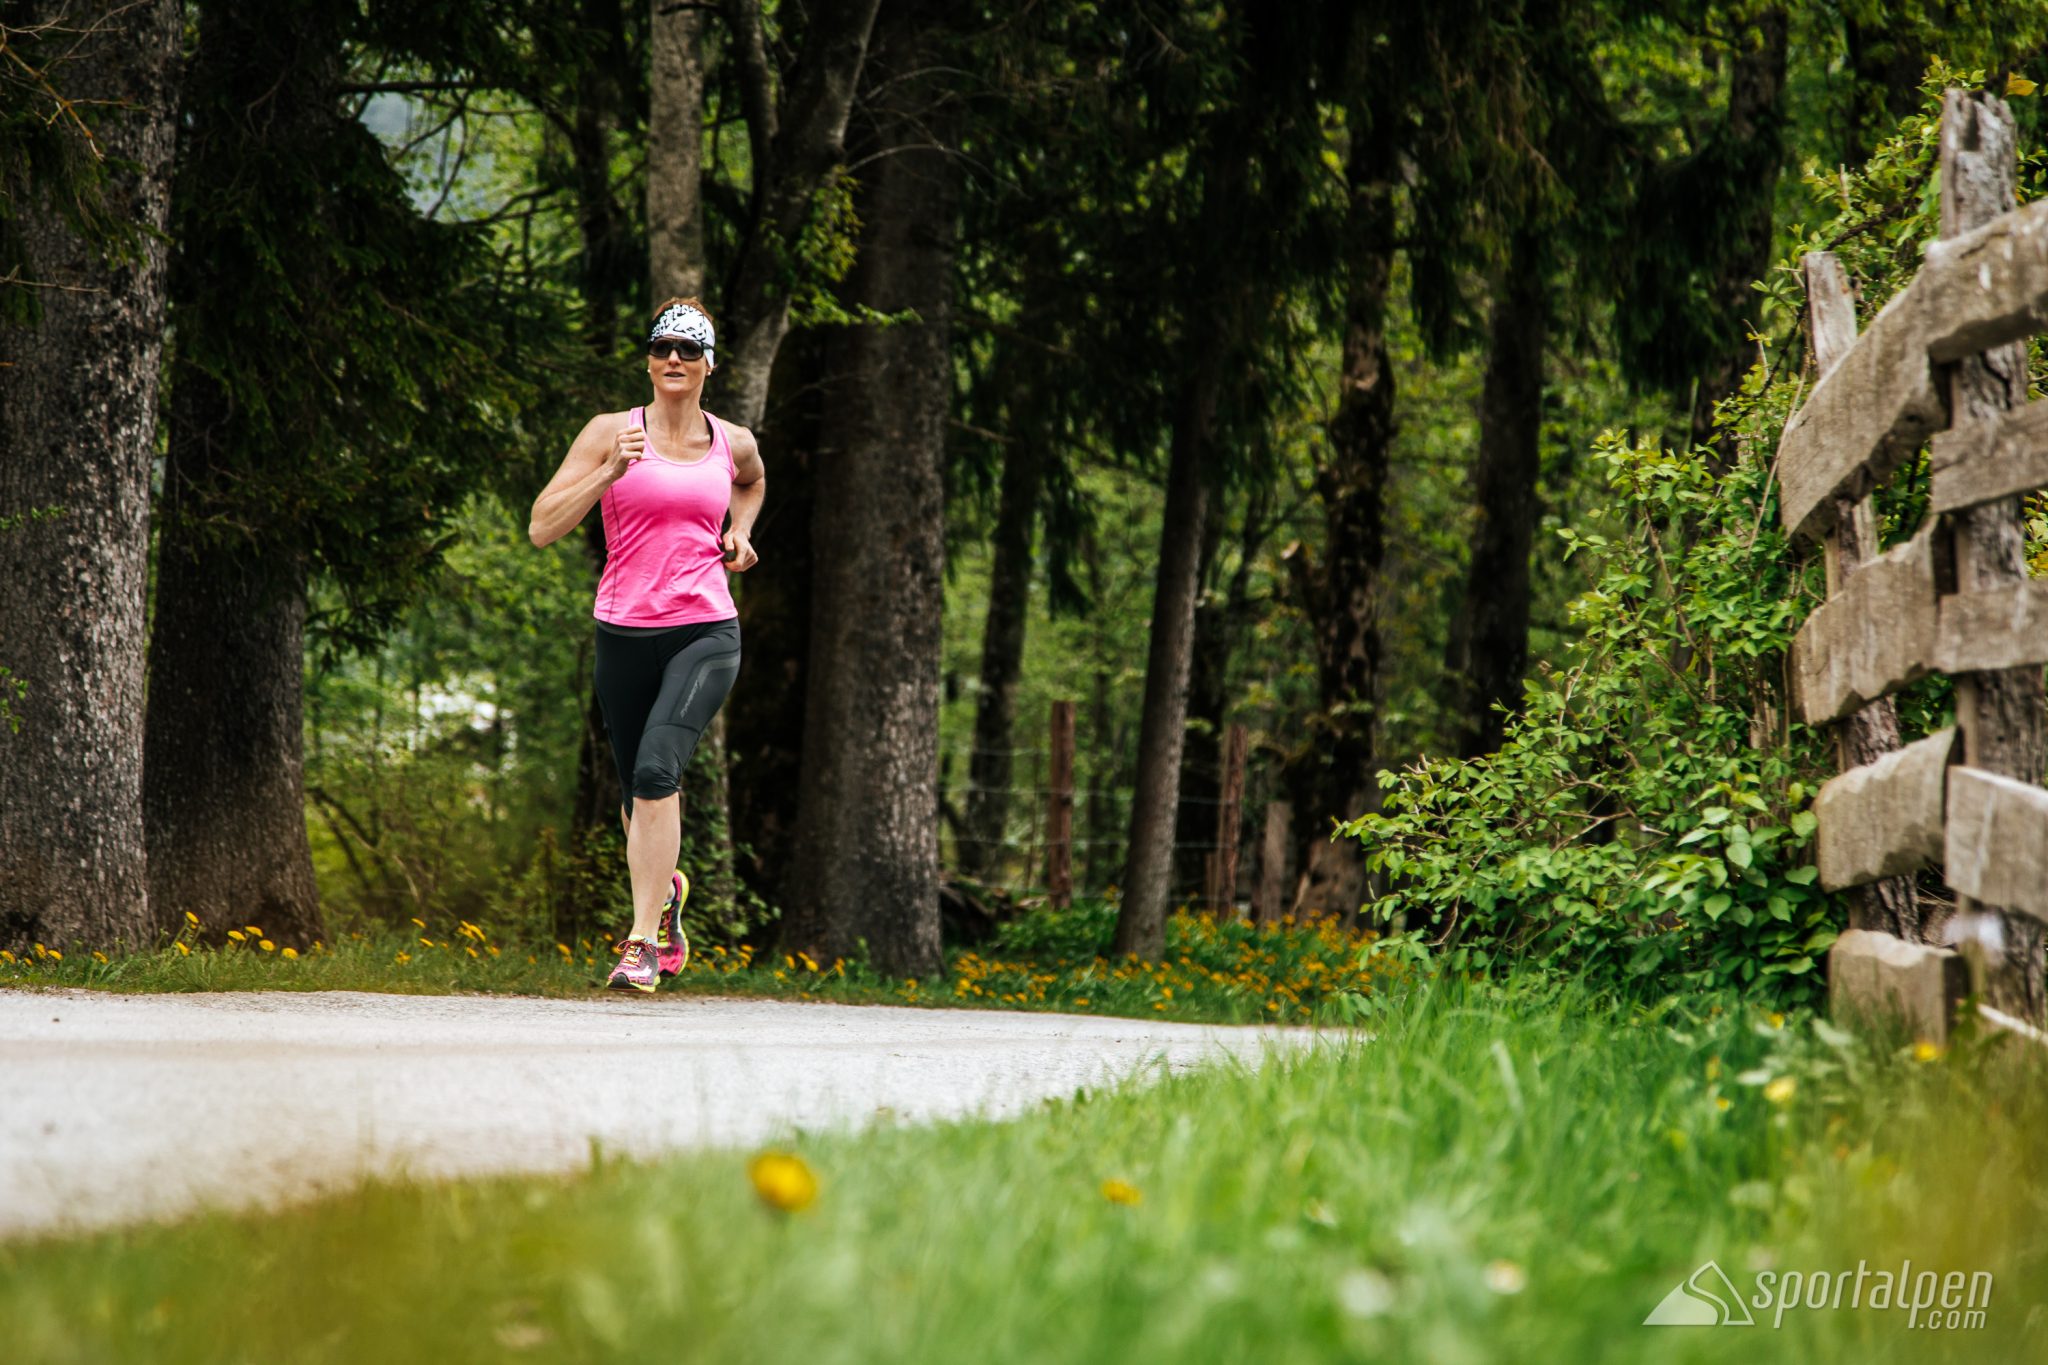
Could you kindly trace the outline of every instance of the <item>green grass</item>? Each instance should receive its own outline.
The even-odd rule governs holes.
[[[883,978],[859,962],[818,961],[800,953],[756,960],[748,947],[699,946],[686,973],[663,991],[828,1001],[1050,1010],[1206,1022],[1304,1022],[1349,1020],[1377,979],[1402,973],[1393,963],[1358,961],[1373,932],[1349,933],[1329,922],[1262,926],[1186,913],[1171,917],[1164,961],[1108,960],[1116,907],[1096,900],[1063,912],[1039,910],[1005,924],[995,942],[981,951],[952,950],[944,979]],[[263,990],[348,990],[411,994],[475,992],[587,998],[615,961],[605,942],[587,938],[572,944],[499,942],[486,929],[462,920],[438,925],[415,920],[407,933],[380,925],[341,933],[333,943],[289,956],[251,924],[210,945],[191,931],[162,949],[113,957],[87,951],[0,953],[0,986],[65,986],[132,992]]]
[[[13,1359],[37,1362],[616,1360],[899,1362],[1717,1361],[2039,1360],[2048,1264],[2048,1179],[2038,1159],[2048,1106],[2042,1063],[2010,1042],[1967,1042],[1940,1058],[1850,1039],[1819,1023],[1679,1002],[1638,1010],[1561,988],[1443,988],[1383,996],[1376,1037],[1252,1072],[1236,1066],[1056,1103],[1020,1120],[790,1140],[822,1184],[811,1208],[784,1215],[755,1197],[744,1152],[697,1154],[650,1166],[603,1163],[576,1178],[381,1186],[276,1215],[209,1218],[88,1238],[0,1246],[0,1315]],[[1918,1268],[1990,1272],[1997,1278],[1985,1328],[1963,1333],[1908,1332],[1900,1312],[1792,1310],[1777,1327],[1645,1328],[1640,1321],[1679,1280],[1712,1257],[1749,1293],[1752,1272],[1890,1266],[1909,1256]],[[1109,1180],[1129,1182],[1139,1203],[1106,1199]]]

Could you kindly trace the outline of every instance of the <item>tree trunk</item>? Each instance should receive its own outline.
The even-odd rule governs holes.
[[[798,415],[816,411],[823,372],[814,354],[793,366],[777,366],[789,319],[788,254],[818,194],[828,186],[842,160],[846,123],[864,66],[879,0],[854,0],[813,10],[798,59],[778,94],[769,67],[759,0],[734,0],[722,9],[731,31],[753,159],[754,193],[750,221],[723,292],[714,411],[757,432],[775,487],[753,538],[763,558],[736,586],[742,631],[752,663],[729,708],[727,748],[732,836],[752,851],[740,869],[757,891],[774,896],[788,877],[803,740],[810,632],[811,454],[819,445],[799,429]],[[770,379],[779,373],[792,381],[770,420]]]
[[[298,457],[302,452],[254,451],[247,406],[197,361],[201,337],[239,325],[213,269],[229,252],[204,201],[205,185],[248,164],[275,166],[317,145],[338,115],[333,98],[341,67],[343,10],[330,6],[283,23],[255,0],[213,6],[204,17],[192,70],[170,287],[173,323],[188,343],[173,358],[168,452],[160,502],[159,567],[150,647],[143,804],[149,845],[151,894],[163,924],[190,912],[215,934],[253,923],[278,942],[303,947],[324,936],[306,829],[303,783],[303,691],[306,558],[292,532],[268,525],[244,532],[235,496],[249,462]],[[318,293],[323,281],[309,275],[308,293]],[[267,297],[260,307],[293,306]]]
[[[1540,241],[1530,232],[1517,233],[1492,312],[1477,461],[1473,473],[1473,496],[1478,513],[1462,604],[1451,623],[1446,665],[1461,711],[1459,752],[1468,758],[1495,751],[1502,741],[1505,718],[1495,706],[1518,709],[1527,657],[1531,591],[1530,551],[1542,510],[1537,491],[1542,420],[1543,362],[1548,320],[1548,294]]]
[[[1758,313],[1753,283],[1769,272],[1776,187],[1783,157],[1782,102],[1786,74],[1788,19],[1783,8],[1767,8],[1743,29],[1756,41],[1737,53],[1733,61],[1724,136],[1734,145],[1731,164],[1739,170],[1748,200],[1738,247],[1725,259],[1720,275],[1710,284],[1714,311],[1732,331],[1733,345],[1700,376],[1692,413],[1693,446],[1710,450],[1709,458],[1718,471],[1725,472],[1737,457],[1732,439],[1722,439],[1714,429],[1715,405],[1735,393],[1759,352],[1746,338]]]
[[[1376,719],[1382,648],[1379,630],[1385,487],[1395,429],[1395,377],[1384,327],[1395,245],[1394,186],[1398,170],[1384,117],[1375,117],[1367,75],[1371,38],[1367,24],[1356,23],[1347,60],[1350,140],[1347,174],[1350,187],[1345,229],[1346,313],[1337,408],[1329,424],[1329,457],[1314,479],[1324,518],[1323,559],[1317,566],[1295,553],[1296,594],[1305,605],[1313,627],[1321,708],[1293,781],[1295,819],[1306,844],[1295,899],[1298,911],[1353,915],[1366,895],[1367,881],[1362,851],[1354,840],[1331,841],[1331,820],[1367,813],[1378,808]]]
[[[674,5],[673,0],[651,0],[651,61],[647,155],[647,194],[649,297],[651,306],[670,296],[700,296],[705,285],[704,236],[701,190],[704,78],[701,37],[702,11]]]
[[[1213,569],[1227,521],[1225,497],[1211,497],[1201,539],[1190,652],[1188,698],[1175,833],[1174,889],[1180,896],[1204,887],[1207,856],[1214,851],[1216,805],[1222,794],[1222,740],[1231,624],[1229,606],[1212,591]]]
[[[777,104],[765,64],[759,57],[760,0],[733,0],[730,6],[754,157],[755,191],[753,220],[742,244],[723,301],[717,411],[743,426],[757,426],[765,413],[774,361],[789,324],[788,257],[817,197],[838,173],[849,112],[860,81],[879,0],[849,0],[813,10],[799,56]]]
[[[1195,603],[1199,585],[1200,545],[1209,496],[1209,470],[1215,433],[1221,342],[1211,337],[1201,349],[1179,399],[1171,445],[1157,577],[1152,611],[1144,698],[1121,904],[1113,951],[1155,961],[1163,955],[1186,713]]]
[[[738,582],[737,604],[748,660],[744,678],[726,706],[733,839],[742,847],[737,870],[757,894],[773,904],[784,901],[793,853],[801,766],[812,613],[814,468],[840,457],[826,434],[824,398],[829,334],[818,330],[795,335],[778,358],[773,404],[757,432],[774,487],[752,537],[762,560]]]
[[[991,546],[991,579],[984,633],[965,829],[960,845],[959,868],[968,877],[983,878],[999,866],[1014,764],[1011,755],[1013,722],[1027,626],[1037,509],[1047,455],[1033,430],[1015,435],[1005,454],[997,519]],[[1021,393],[1013,411],[1030,402],[1028,393]]]
[[[182,516],[166,518],[159,558],[157,609],[151,638],[144,793],[151,897],[159,919],[169,923],[190,912],[212,933],[253,924],[278,943],[304,948],[324,935],[306,825],[303,768],[305,572],[295,553],[205,544]],[[204,413],[221,416],[226,399],[209,379],[180,365],[174,375],[171,450],[166,469],[167,503],[207,459]]]
[[[680,8],[668,0],[651,0],[651,62],[647,186],[649,307],[671,296],[700,297],[706,275],[701,187],[704,77],[701,44],[701,11]],[[725,710],[721,709],[706,729],[691,759],[687,784],[696,801],[686,798],[681,817],[687,822],[694,817],[711,840],[711,866],[696,873],[704,904],[729,908],[736,892]]]
[[[48,75],[83,110],[109,160],[106,210],[143,233],[132,255],[111,267],[46,203],[30,197],[13,205],[26,280],[69,288],[40,291],[41,318],[34,326],[0,326],[0,726],[0,945],[141,946],[150,935],[141,804],[149,498],[166,289],[166,228],[176,123],[176,67],[183,9],[165,0],[134,4],[32,5],[9,12],[20,27],[66,20],[84,33],[64,40],[69,57]],[[133,114],[107,114],[97,101],[125,102]]]
[[[874,148],[888,152],[870,163],[859,202],[863,241],[847,290],[852,301],[886,312],[915,309],[916,323],[852,328],[844,344],[846,383],[829,399],[830,424],[844,448],[816,472],[815,599],[796,852],[784,943],[852,957],[864,943],[870,963],[886,974],[927,976],[943,971],[939,921],[938,736],[943,603],[944,429],[951,391],[950,296],[960,170],[950,147],[949,111],[920,70],[935,62],[935,13],[909,6],[892,14],[877,55]]]

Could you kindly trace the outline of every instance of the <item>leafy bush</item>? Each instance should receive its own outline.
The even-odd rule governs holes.
[[[1835,764],[1824,732],[1791,722],[1784,658],[1793,633],[1820,597],[1819,557],[1796,551],[1779,527],[1773,467],[1778,436],[1812,380],[1797,364],[1804,316],[1796,266],[1806,250],[1838,250],[1870,317],[1909,279],[1938,224],[1937,177],[1941,89],[1983,79],[1936,64],[1925,83],[1926,102],[1858,172],[1808,170],[1819,222],[1760,289],[1764,317],[1787,338],[1774,354],[1756,337],[1762,358],[1717,416],[1736,453],[1732,469],[1716,471],[1702,451],[1676,452],[1608,433],[1593,450],[1606,472],[1611,501],[1590,524],[1618,527],[1609,535],[1563,530],[1571,554],[1590,564],[1591,586],[1571,607],[1580,635],[1561,667],[1541,666],[1499,752],[1476,761],[1428,761],[1384,777],[1384,810],[1343,825],[1393,889],[1378,905],[1462,970],[1492,970],[1513,959],[1622,984],[1648,977],[1661,989],[1739,987],[1792,1004],[1818,995],[1817,955],[1833,942],[1843,918],[1839,903],[1819,890],[1808,854],[1816,820],[1804,806]],[[1878,495],[1883,537],[1909,535],[1926,511],[1924,456]],[[1908,739],[1947,723],[1953,693],[1937,678],[1900,696],[1900,721]],[[2039,186],[2044,163],[2022,160],[2021,198]],[[2030,520],[2030,558],[2039,563],[2048,519]]]

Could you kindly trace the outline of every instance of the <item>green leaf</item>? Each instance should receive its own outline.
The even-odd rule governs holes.
[[[1752,862],[1752,853],[1748,843],[1734,842],[1726,848],[1724,856],[1728,862],[1739,868],[1748,869]]]

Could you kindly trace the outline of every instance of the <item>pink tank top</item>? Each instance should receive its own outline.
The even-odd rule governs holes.
[[[608,558],[597,589],[594,617],[609,624],[633,627],[661,627],[727,619],[736,616],[719,540],[735,473],[728,437],[722,422],[706,413],[713,437],[710,452],[697,462],[681,462],[658,453],[649,439],[644,456],[604,492],[600,505]],[[644,409],[635,409],[629,422],[645,427]]]

